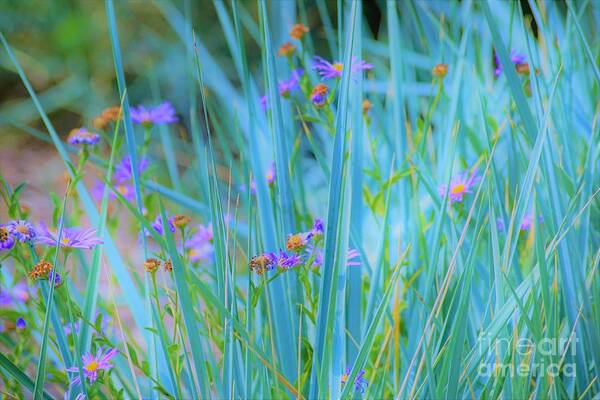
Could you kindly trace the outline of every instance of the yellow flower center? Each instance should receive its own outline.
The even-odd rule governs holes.
[[[128,192],[128,187],[125,185],[121,185],[117,186],[117,191],[122,195],[126,195]]]
[[[347,374],[343,374],[341,379],[342,383],[346,383],[348,379],[348,375]]]
[[[460,194],[464,192],[466,188],[465,184],[461,183],[454,185],[451,189],[451,194]]]
[[[343,68],[343,64],[341,63],[334,63],[332,66],[334,70],[336,70],[338,72],[342,72]]]
[[[301,249],[305,244],[301,235],[298,234],[289,236],[286,246],[288,250],[294,250]]]
[[[95,372],[99,367],[99,365],[97,361],[95,360],[93,360],[85,366],[85,369],[89,372]]]
[[[23,225],[18,225],[16,228],[16,230],[20,233],[24,234],[25,235],[29,234],[30,232],[28,227]]]
[[[70,243],[70,239],[67,237],[63,237],[61,240],[61,244],[65,246],[68,246]]]

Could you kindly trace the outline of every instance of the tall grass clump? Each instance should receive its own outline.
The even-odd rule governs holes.
[[[0,392],[4,398],[65,399],[135,398],[160,399],[516,398],[595,399],[600,395],[600,243],[599,112],[600,6],[591,1],[342,1],[152,1],[143,3],[106,1],[80,7],[57,1],[48,21],[62,21],[44,49],[39,35],[23,36],[13,20],[0,21],[3,76],[12,89],[1,98],[0,125],[8,133],[1,145],[27,159],[29,168],[19,171],[0,157]],[[32,7],[12,3],[5,14],[27,25],[34,20]]]

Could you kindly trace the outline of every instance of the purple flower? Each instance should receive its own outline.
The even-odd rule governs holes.
[[[529,213],[525,214],[521,222],[520,226],[520,230],[523,231],[528,231],[532,228],[533,224],[534,216],[532,212],[527,212]],[[496,223],[497,228],[500,232],[505,230],[505,226],[503,221],[501,218],[497,218]],[[540,215],[540,217],[538,217],[538,221],[542,223],[543,219]]]
[[[15,241],[10,231],[10,228],[6,225],[0,225],[0,251],[7,250],[11,249],[14,245]]]
[[[278,84],[279,91],[280,95],[287,98],[294,92],[300,89],[300,84],[299,86],[300,79],[304,72],[302,69],[297,69],[293,71],[289,79],[281,81]]]
[[[8,223],[8,228],[12,236],[21,242],[25,242],[30,241],[35,238],[36,234],[35,228],[32,224],[27,221],[23,220],[16,220]]]
[[[337,62],[331,63],[321,57],[315,56],[313,63],[313,67],[318,73],[322,79],[327,79],[338,78],[342,76],[343,66],[342,62]],[[351,64],[351,73],[354,74],[361,71],[373,69],[372,65],[362,60],[357,60],[353,58]]]
[[[511,62],[515,65],[523,64],[526,60],[526,56],[517,52],[516,50],[512,50],[510,54],[510,58]],[[494,51],[494,65],[495,67],[494,74],[496,78],[500,76],[502,72],[503,69],[499,58],[495,50]]]
[[[117,183],[114,187],[115,191],[122,195],[127,201],[131,202],[135,202],[135,190],[132,184],[124,183]],[[98,180],[92,188],[92,195],[96,200],[100,201],[104,193],[104,189],[106,185],[101,181]],[[113,190],[109,188],[108,192],[108,196],[109,200],[116,200],[117,196]]]
[[[60,274],[55,271],[49,271],[48,274],[48,280],[52,280],[52,276],[54,272],[54,284],[55,288],[59,287],[62,283],[62,279],[60,275]]]
[[[312,237],[312,232],[302,232],[300,233],[292,234],[288,236],[286,243],[286,250],[296,252],[303,250],[307,245],[309,241]]]
[[[21,317],[19,317],[16,321],[16,327],[18,330],[22,330],[26,328],[26,320]]]
[[[355,390],[363,394],[367,386],[368,388],[369,382],[364,378],[365,374],[365,370],[360,370],[355,379],[354,384]],[[346,367],[343,375],[342,376],[342,384],[346,384],[349,378],[351,371],[351,367]]]
[[[279,254],[277,257],[277,267],[283,270],[288,270],[302,264],[302,258],[297,254],[290,254],[280,250]]]
[[[463,198],[467,193],[471,193],[471,189],[480,181],[480,177],[476,175],[476,169],[469,175],[467,171],[466,171],[452,178],[450,184],[449,194],[450,204],[454,202],[462,202]],[[447,189],[447,185],[442,185],[438,187],[438,192],[441,197],[445,196]]]
[[[160,235],[162,236],[164,233],[164,229],[162,220],[162,216],[159,214],[151,225],[154,230]],[[167,218],[167,222],[169,230],[173,233],[176,231],[176,227],[173,223],[173,218],[175,217],[169,217],[171,218]]]
[[[98,143],[100,139],[100,135],[96,133],[89,132],[86,128],[80,127],[82,128],[74,129],[69,133],[67,140],[69,144],[74,145],[79,145],[83,144],[88,145],[94,145]]]
[[[313,104],[317,107],[322,107],[326,105],[328,93],[328,89],[327,85],[320,83],[315,86],[312,91],[310,97]]]
[[[133,172],[131,160],[130,156],[125,156],[120,163],[115,166],[115,170],[113,178],[117,183],[124,183],[133,180]],[[138,176],[147,168],[149,163],[147,159],[143,158],[138,160]]]
[[[197,231],[184,246],[188,249],[188,254],[190,261],[195,262],[203,260],[210,260],[214,252],[213,237],[213,232],[212,223],[206,226],[200,224]]]
[[[323,235],[324,233],[324,226],[323,221],[319,218],[314,219],[313,227],[311,231],[311,232],[314,237],[318,237]]]
[[[96,229],[68,228],[63,228],[62,234],[60,238],[60,243],[58,240],[58,233],[49,231],[45,223],[41,222],[38,234],[37,241],[39,243],[50,246],[55,246],[59,243],[62,248],[69,248],[90,249],[95,246],[103,243],[102,239],[96,236]]]
[[[175,110],[170,102],[164,102],[153,108],[147,108],[142,105],[131,108],[131,118],[134,123],[143,125],[145,127],[151,127],[154,125],[175,123],[178,121]]]
[[[98,349],[95,356],[90,353],[83,355],[82,358],[83,365],[82,367],[85,378],[91,383],[95,382],[98,377],[98,372],[101,370],[110,370],[114,366],[108,362],[118,353],[117,349],[113,348],[104,353],[102,349]],[[75,372],[76,374],[71,381],[72,386],[80,384],[79,370],[77,366],[67,368],[67,372]]]

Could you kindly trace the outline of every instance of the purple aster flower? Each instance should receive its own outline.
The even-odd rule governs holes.
[[[317,107],[322,107],[326,105],[328,94],[328,89],[327,85],[320,83],[315,86],[312,91],[310,97],[313,104]]]
[[[134,123],[143,125],[145,127],[152,127],[153,125],[168,124],[176,123],[178,121],[174,107],[168,102],[164,102],[153,108],[147,108],[142,105],[131,108],[131,118]]]
[[[122,182],[124,183],[115,183],[114,190],[123,196],[127,201],[131,202],[135,202],[135,190],[132,184]],[[101,181],[98,180],[92,188],[92,195],[97,201],[101,201],[104,193],[104,189],[106,185]],[[113,201],[117,199],[117,196],[113,190],[109,188],[108,193],[108,198]]]
[[[279,254],[277,257],[277,267],[282,270],[288,270],[295,267],[299,266],[302,262],[302,258],[297,254],[290,254],[280,250]]]
[[[91,249],[95,246],[103,243],[102,239],[96,236],[97,232],[96,229],[68,228],[63,228],[63,229],[59,244],[58,237],[58,232],[50,232],[44,222],[41,222],[39,232],[38,230],[37,242],[45,245],[52,246],[60,245],[60,247],[67,248]]]
[[[292,234],[288,236],[286,243],[286,250],[296,252],[303,250],[307,245],[309,241],[312,237],[312,232],[302,232],[300,233]]]
[[[164,233],[164,228],[162,220],[162,216],[159,214],[151,225],[154,230],[160,235],[162,236]],[[168,228],[170,232],[174,233],[176,230],[176,228],[173,222],[174,217],[168,217],[167,220]],[[149,233],[146,234],[149,235]]]
[[[331,63],[321,57],[315,56],[313,63],[313,67],[318,73],[322,79],[327,79],[338,78],[342,76],[343,66],[342,62],[337,62]],[[351,70],[352,74],[358,73],[358,72],[371,69],[374,67],[372,65],[362,60],[357,61],[354,57],[351,63]]]
[[[526,56],[517,52],[516,50],[512,50],[510,54],[510,58],[511,62],[515,65],[523,64],[526,60]],[[500,76],[503,69],[499,57],[494,49],[494,65],[495,67],[494,74],[496,78]]]
[[[367,386],[368,388],[369,382],[365,378],[365,370],[360,370],[355,379],[354,384],[355,390],[363,394]],[[351,367],[346,367],[343,375],[342,376],[342,384],[346,384],[349,378],[351,371]]]
[[[131,160],[130,156],[125,156],[120,163],[115,166],[115,171],[113,177],[114,180],[119,183],[122,183],[133,180],[133,172]],[[138,175],[141,175],[143,171],[147,168],[149,163],[147,159],[142,158],[138,160]]]
[[[203,260],[210,260],[214,252],[213,237],[213,232],[212,223],[206,226],[200,224],[197,231],[186,244],[186,249],[188,249],[188,254],[190,261],[195,262]]]
[[[23,220],[16,220],[8,223],[7,225],[11,235],[15,238],[21,242],[25,242],[30,241],[35,238],[36,234],[35,228],[32,224],[27,221]]]
[[[55,288],[58,288],[62,283],[62,279],[60,275],[60,274],[53,270],[48,272],[48,280],[52,280],[52,276],[54,272],[54,284]]]
[[[462,202],[463,198],[467,193],[472,193],[471,189],[480,181],[480,177],[476,173],[475,169],[470,175],[466,171],[452,178],[450,184],[449,194],[450,204],[454,202]],[[442,198],[445,194],[447,189],[446,185],[441,185],[438,189],[438,193]]]
[[[85,378],[91,383],[95,382],[98,377],[98,372],[101,370],[109,370],[113,368],[113,365],[108,362],[118,353],[117,349],[113,348],[104,353],[102,349],[98,349],[95,356],[90,353],[83,355],[82,358],[83,365],[82,367]],[[80,384],[79,370],[77,366],[67,368],[67,371],[76,373],[71,382],[72,385],[76,385]]]
[[[0,251],[7,250],[11,249],[14,246],[15,242],[14,238],[10,231],[10,228],[6,225],[0,225]]]
[[[323,222],[320,218],[316,218],[314,221],[313,226],[311,232],[313,236],[314,237],[318,237],[323,235],[324,233],[324,226]]]
[[[521,222],[520,229],[520,230],[525,231],[529,231],[533,226],[534,218],[535,218],[533,213],[532,212],[528,212],[523,218]],[[539,221],[541,222],[543,218],[539,217]]]
[[[279,82],[278,86],[280,95],[287,98],[294,92],[300,90],[300,79],[305,72],[301,69],[297,69],[293,71],[289,79]]]
[[[82,128],[74,129],[69,133],[67,140],[69,144],[74,145],[79,145],[83,144],[88,145],[94,145],[98,143],[100,139],[100,135],[96,133],[89,132],[86,128],[80,127]]]
[[[18,330],[22,330],[26,328],[26,320],[21,317],[19,317],[16,321],[16,327]]]

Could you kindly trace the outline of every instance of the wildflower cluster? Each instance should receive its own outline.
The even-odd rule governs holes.
[[[309,32],[309,28],[302,23],[298,23],[292,27],[289,33],[292,40],[299,44],[297,45],[291,42],[285,42],[279,48],[278,55],[288,58],[288,62],[291,67],[292,71],[289,78],[282,80],[278,82],[279,95],[284,98],[288,99],[292,98],[294,94],[301,92],[307,97],[316,108],[324,108],[328,103],[328,97],[330,93],[330,88],[327,84],[319,82],[312,85],[303,65],[297,66],[294,59],[298,46],[302,46],[302,40],[305,33]],[[314,56],[312,63],[308,67],[315,71],[322,80],[340,79],[343,72],[343,64],[339,61],[330,62],[319,56]],[[372,69],[373,65],[361,60],[357,60],[353,58],[350,64],[350,73],[354,77],[359,73]],[[267,110],[270,106],[270,100],[267,95],[260,96],[260,105],[263,110]]]
[[[285,246],[285,251],[280,249],[278,253],[272,252],[268,252],[252,257],[249,264],[249,269],[259,275],[261,275],[268,271],[276,269],[281,273],[302,265],[309,267],[320,268],[323,263],[323,249],[320,247],[324,233],[324,225],[322,220],[317,218],[314,222],[312,228],[308,231],[288,235]],[[354,249],[349,249],[347,256],[347,266],[356,266],[361,264],[356,259],[360,257],[360,253]]]

